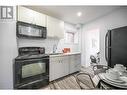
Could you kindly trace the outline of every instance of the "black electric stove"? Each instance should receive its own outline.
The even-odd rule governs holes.
[[[48,84],[49,82],[49,55],[45,54],[45,48],[43,47],[21,47],[18,49],[19,55],[15,58],[14,71],[14,88],[17,89],[32,89],[39,88]]]

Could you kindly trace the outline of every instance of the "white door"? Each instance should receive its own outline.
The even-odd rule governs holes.
[[[84,30],[86,31],[84,35],[82,36],[84,36],[83,41],[84,39],[84,43],[82,43],[82,51],[85,51],[83,52],[82,53],[82,57],[83,65],[84,63],[86,67],[90,66],[90,61],[91,63],[90,56],[92,55],[96,55],[96,52],[97,54],[100,50],[100,29],[98,28],[94,28],[90,30]]]

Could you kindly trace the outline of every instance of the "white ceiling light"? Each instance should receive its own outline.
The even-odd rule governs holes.
[[[82,12],[77,12],[77,16],[79,16],[79,18],[82,14]]]

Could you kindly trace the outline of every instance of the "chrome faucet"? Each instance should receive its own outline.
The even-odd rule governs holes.
[[[55,43],[53,46],[53,53],[56,53],[57,47],[57,45]]]

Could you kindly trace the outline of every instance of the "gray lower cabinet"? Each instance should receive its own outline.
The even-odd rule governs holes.
[[[69,73],[73,73],[80,70],[81,64],[81,55],[79,54],[74,54],[76,55],[71,55],[69,59]]]
[[[63,62],[61,62],[65,65],[63,65],[64,71],[64,76],[68,75],[69,73],[69,66],[68,62],[69,64],[68,56],[63,56]]]
[[[49,76],[50,81],[53,81],[54,80],[62,77],[75,72],[80,70],[81,59],[81,55],[79,54],[74,54],[72,55],[60,56],[56,56],[52,57],[51,55],[50,60],[50,66],[49,75],[50,77]]]

